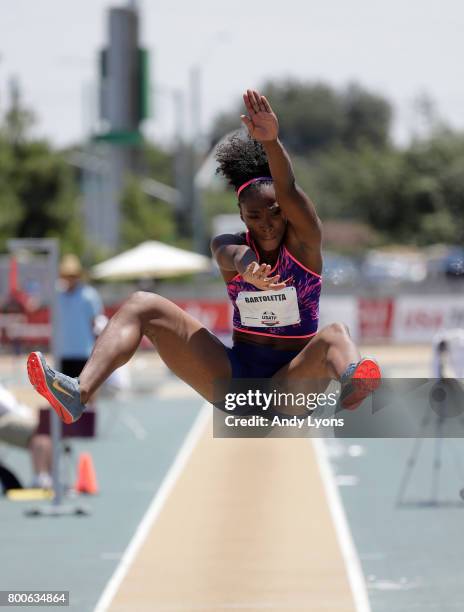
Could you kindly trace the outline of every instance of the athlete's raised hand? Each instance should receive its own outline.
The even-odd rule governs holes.
[[[241,115],[241,119],[247,128],[251,137],[259,142],[266,142],[276,140],[278,136],[279,126],[277,118],[265,96],[260,95],[257,91],[248,89],[243,96],[248,115]]]
[[[261,265],[256,262],[252,262],[247,267],[241,277],[248,283],[252,284],[259,289],[264,290],[275,290],[282,289],[286,287],[285,281],[279,281],[281,275],[277,275],[270,277],[268,275],[271,269],[270,265],[262,263]]]

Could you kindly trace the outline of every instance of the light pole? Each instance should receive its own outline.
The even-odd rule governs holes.
[[[192,169],[191,188],[192,197],[191,206],[191,218],[194,250],[198,253],[202,254],[205,249],[204,243],[205,239],[204,214],[202,196],[202,191],[196,180],[196,176],[200,165],[200,158],[202,151],[201,106],[201,69],[199,65],[194,65],[190,70],[190,89],[192,136],[191,152],[192,160],[191,165]]]

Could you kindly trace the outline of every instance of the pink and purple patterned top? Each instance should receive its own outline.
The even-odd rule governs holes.
[[[317,332],[319,317],[319,302],[321,290],[321,276],[306,267],[293,257],[286,248],[282,243],[276,264],[270,274],[279,274],[281,280],[287,280],[287,287],[295,287],[300,317],[299,323],[289,325],[272,327],[272,323],[266,328],[247,326],[242,324],[240,312],[236,302],[240,292],[255,292],[260,291],[255,286],[244,281],[239,273],[232,280],[226,283],[227,291],[233,306],[233,329],[242,332],[266,336],[286,338],[309,338]],[[246,237],[247,244],[255,251],[259,263],[259,254],[248,231]]]

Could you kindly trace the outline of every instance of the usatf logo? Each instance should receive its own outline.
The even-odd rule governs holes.
[[[274,312],[270,311],[264,311],[262,315],[261,320],[262,324],[269,326],[273,326],[279,323],[277,316]]]

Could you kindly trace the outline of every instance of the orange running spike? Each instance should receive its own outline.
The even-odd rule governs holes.
[[[355,370],[342,393],[341,398],[341,404],[344,409],[355,410],[362,402],[367,397],[377,389],[381,383],[381,372],[379,366],[373,359],[365,358],[358,363]]]

